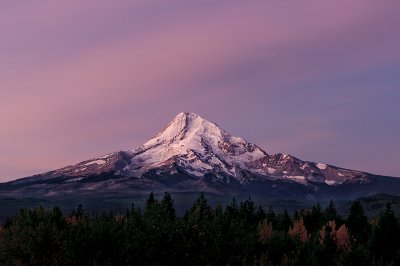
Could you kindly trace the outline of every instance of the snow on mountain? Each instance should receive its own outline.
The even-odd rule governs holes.
[[[320,163],[316,163],[302,161],[290,155],[282,154],[270,155],[257,146],[248,142],[242,138],[232,136],[215,124],[204,119],[198,115],[191,113],[180,113],[168,124],[166,128],[140,147],[131,151],[131,162],[127,169],[133,176],[140,176],[151,169],[159,169],[163,171],[176,171],[174,164],[189,175],[203,176],[209,172],[219,177],[229,176],[235,178],[241,183],[248,181],[248,173],[252,173],[261,178],[272,179],[282,179],[303,184],[311,182],[318,182],[330,185],[337,185],[356,178],[360,178],[365,175],[360,172],[346,170]]]
[[[255,171],[255,172],[263,170],[249,167],[267,156],[267,154],[255,145],[248,143],[245,139],[238,137],[233,137],[213,123],[208,121],[193,113],[180,113],[170,122],[166,128],[142,146],[132,151],[132,159],[130,167],[131,172],[135,175],[140,175],[148,170],[170,165],[173,162],[187,171],[187,173],[197,176],[202,176],[208,172],[223,173],[227,175],[234,176],[238,176],[237,169],[240,168]]]
[[[259,181],[266,180],[272,181],[277,180],[304,185],[321,184],[331,186],[336,186],[348,182],[354,182],[358,180],[368,182],[366,173],[344,169],[321,163],[306,162],[287,154],[278,154],[270,155],[254,144],[249,143],[243,138],[230,135],[216,124],[208,121],[193,113],[179,113],[161,132],[141,146],[135,149],[127,151],[120,151],[105,155],[54,171],[28,178],[23,180],[46,180],[54,178],[61,178],[66,183],[84,182],[93,175],[99,175],[105,173],[110,173],[114,176],[130,178],[143,179],[150,175],[163,176],[173,176],[179,173],[196,180],[201,180],[205,175],[213,176],[215,182],[222,184],[228,184],[232,182],[247,184],[255,180]],[[25,182],[18,180],[14,183]]]

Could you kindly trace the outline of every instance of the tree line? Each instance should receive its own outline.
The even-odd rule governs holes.
[[[0,229],[0,265],[7,265],[329,265],[400,265],[400,223],[390,205],[375,218],[369,221],[359,201],[352,204],[348,217],[344,218],[338,214],[333,202],[324,209],[318,204],[308,210],[301,209],[290,216],[287,211],[275,213],[272,207],[265,209],[257,205],[250,199],[238,203],[234,198],[229,205],[212,207],[202,193],[183,217],[177,217],[172,197],[166,192],[159,201],[150,193],[143,211],[133,205],[124,215],[105,213],[98,215],[87,215],[81,205],[68,215],[64,215],[58,207],[50,208],[22,209]]]

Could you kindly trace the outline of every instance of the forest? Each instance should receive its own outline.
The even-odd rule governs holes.
[[[22,209],[7,221],[0,229],[0,265],[7,265],[400,265],[400,223],[389,203],[377,217],[368,219],[360,202],[356,201],[352,204],[348,217],[340,217],[333,202],[323,209],[318,203],[310,209],[301,209],[292,214],[287,212],[275,213],[271,207],[263,208],[250,199],[238,202],[234,199],[226,206],[211,206],[202,193],[182,217],[176,215],[173,198],[167,192],[158,200],[151,192],[143,210],[133,205],[123,214],[104,213],[100,214],[87,214],[81,204],[69,214],[63,214],[58,207],[48,208]]]

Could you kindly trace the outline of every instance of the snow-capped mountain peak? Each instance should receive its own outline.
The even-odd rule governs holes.
[[[376,193],[398,193],[400,186],[400,179],[372,175],[367,173],[336,167],[328,164],[303,161],[288,154],[268,154],[257,146],[248,142],[243,138],[232,136],[217,125],[193,113],[180,113],[157,135],[136,149],[111,153],[80,162],[60,169],[0,184],[1,195],[18,195],[25,194],[52,196],[82,193],[86,195],[96,194],[100,192],[115,194],[129,194],[155,192],[205,192],[232,195],[240,194],[292,198],[327,198],[338,197],[351,198]]]
[[[212,171],[224,173],[235,176],[235,166],[239,166],[243,167],[247,164],[265,157],[266,153],[256,146],[247,142],[245,139],[232,136],[222,129],[216,124],[208,121],[196,114],[192,113],[179,113],[167,126],[167,127],[142,146],[132,151],[133,155],[131,170],[137,174],[141,174],[150,169],[169,165],[175,163],[180,167],[185,169],[190,174],[199,176]],[[134,170],[136,165],[145,165],[136,171]]]
[[[183,141],[187,142],[194,141],[202,135],[207,135],[219,138],[219,139],[223,138],[223,131],[215,124],[204,119],[198,115],[193,113],[189,113],[181,112],[166,126],[167,127],[143,145],[145,147],[150,147],[155,145],[171,143],[177,142],[179,143]]]
[[[124,182],[132,182],[146,187],[149,183],[158,182],[165,182],[168,186],[172,184],[179,190],[191,189],[195,187],[213,191],[216,183],[224,187],[247,186],[253,184],[266,184],[277,182],[292,185],[303,185],[307,187],[322,186],[332,187],[351,182],[368,182],[367,174],[362,172],[344,169],[321,163],[306,162],[287,154],[268,154],[260,148],[240,137],[232,136],[214,123],[209,121],[194,113],[179,113],[161,132],[141,146],[132,150],[115,152],[33,177],[17,180],[13,184],[18,185],[28,182],[35,184],[49,180],[59,180],[64,186],[82,186],[90,190],[105,186],[104,189],[111,190],[120,189]],[[153,189],[153,186],[145,189]]]
[[[210,173],[220,179],[233,178],[242,183],[248,181],[249,176],[256,176],[266,179],[277,179],[304,184],[311,182],[324,183],[328,185],[337,185],[356,177],[363,173],[338,168],[323,164],[302,161],[290,155],[284,154],[270,155],[257,146],[248,142],[243,138],[230,135],[216,124],[209,121],[194,113],[179,113],[162,131],[143,145],[131,151],[132,161],[125,169],[127,174],[140,177],[151,171],[170,175],[180,171],[192,176],[200,177]]]

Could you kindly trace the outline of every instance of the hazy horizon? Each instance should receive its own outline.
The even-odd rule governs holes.
[[[163,1],[106,2],[92,1],[57,1],[41,0],[34,3],[10,2],[3,4],[0,13],[2,40],[0,44],[0,182],[45,172],[118,150],[128,150],[140,146],[157,133],[180,111],[193,112],[217,124],[234,136],[240,136],[270,153],[286,153],[308,161],[322,162],[346,168],[384,175],[400,177],[400,139],[399,106],[400,92],[400,2],[382,1],[341,0],[333,2],[309,1],[262,2],[224,1],[208,1],[196,2],[179,0]]]

